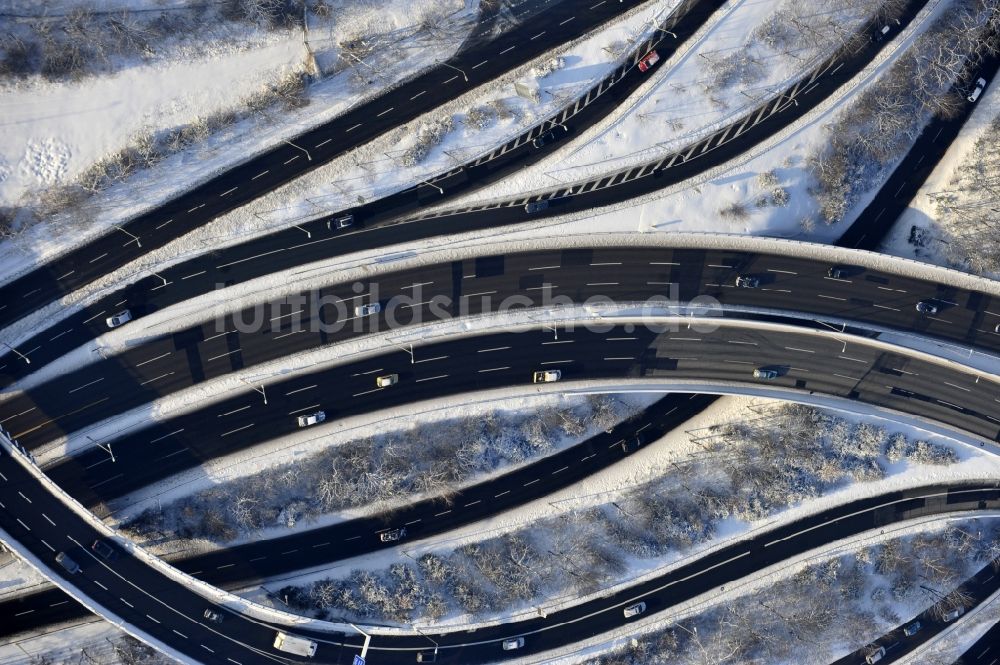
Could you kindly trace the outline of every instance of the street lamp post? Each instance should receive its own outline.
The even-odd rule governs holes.
[[[30,364],[30,360],[23,354],[16,349],[5,342],[0,342],[9,349],[27,364]]]
[[[115,228],[125,234],[131,237],[136,243],[137,247],[141,248],[141,244],[138,237],[126,230],[120,226],[116,226]]]
[[[469,80],[467,76],[463,70],[459,68],[442,61],[441,64],[451,69],[458,71],[462,75],[465,82],[468,82]]]
[[[309,152],[304,148],[288,140],[283,140],[283,142],[305,153],[308,161],[311,161],[311,156]]]

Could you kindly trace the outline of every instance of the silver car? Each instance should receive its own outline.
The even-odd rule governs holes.
[[[624,608],[623,613],[625,618],[631,618],[639,615],[646,611],[646,604],[643,602],[639,602],[632,605],[628,606]]]
[[[299,416],[297,419],[297,423],[299,427],[307,427],[325,421],[326,416],[324,411],[319,411],[312,414]]]
[[[933,303],[929,301],[921,301],[916,304],[915,309],[919,312],[924,314],[933,315],[938,314],[938,307]]]
[[[381,310],[381,304],[377,302],[361,305],[355,307],[354,311],[355,317],[361,317],[379,313]]]
[[[515,650],[524,647],[524,637],[518,637],[516,638],[512,638],[502,641],[502,649],[505,651]]]
[[[119,312],[106,319],[106,325],[110,328],[116,328],[132,320],[132,316],[129,310],[126,309]]]

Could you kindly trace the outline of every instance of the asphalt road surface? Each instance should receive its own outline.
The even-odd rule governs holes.
[[[554,2],[542,13],[530,6],[531,18],[490,41],[469,41],[462,50],[441,65],[389,89],[375,99],[358,105],[336,118],[227,171],[101,237],[67,253],[0,288],[0,328],[25,315],[214,219],[324,164],[352,149],[521,65],[554,46],[572,40],[642,3],[635,0],[590,3]]]
[[[423,500],[372,518],[355,519],[282,537],[256,541],[206,554],[170,560],[176,567],[210,584],[228,589],[246,588],[272,578],[387,548],[386,544],[375,538],[361,538],[358,533],[379,533],[389,526],[405,526],[411,534],[426,538],[487,518],[558,491],[625,457],[622,443],[641,435],[644,441],[656,440],[700,411],[716,398],[712,396],[676,393],[667,395],[640,414],[605,433],[601,433],[565,450],[455,493],[446,506],[440,500]],[[0,603],[0,616],[8,617],[0,626],[0,636],[9,636],[89,615],[87,610],[56,588],[43,591]]]
[[[328,421],[478,390],[530,384],[533,370],[561,369],[563,381],[646,377],[654,379],[761,385],[751,372],[758,367],[773,368],[781,374],[766,385],[840,396],[940,422],[991,440],[997,437],[1000,420],[999,391],[992,381],[960,368],[919,360],[904,350],[888,353],[862,342],[843,343],[833,337],[819,337],[803,332],[747,329],[724,322],[714,332],[655,332],[644,327],[603,325],[593,329],[560,330],[557,341],[549,330],[492,334],[456,339],[414,348],[416,363],[402,350],[294,376],[267,386],[267,405],[259,393],[248,390],[179,416],[153,422],[143,429],[125,434],[113,443],[114,462],[105,450],[95,447],[45,466],[46,474],[85,505],[110,500],[226,454],[292,434],[308,434],[296,424],[299,416],[324,411]],[[377,389],[376,376],[398,373],[399,384]],[[321,437],[329,422],[309,429]]]
[[[438,662],[466,663],[491,661],[522,656],[573,643],[624,625],[622,607],[642,599],[647,605],[647,616],[823,544],[906,519],[944,512],[1000,508],[1000,492],[994,483],[916,488],[846,504],[719,550],[645,583],[536,619],[482,629],[429,636],[441,647]],[[114,562],[105,562],[92,553],[88,545],[101,536],[6,453],[0,460],[0,526],[36,556],[51,562],[58,551],[66,551],[83,569],[73,575],[56,566],[57,574],[73,581],[89,598],[198,662],[238,664],[301,661],[273,650],[274,627],[218,607],[226,617],[220,625],[202,619],[203,610],[214,606],[182,583],[176,582],[122,550]],[[371,663],[413,663],[414,652],[427,649],[428,641],[424,636],[384,638],[375,636],[368,654]],[[361,646],[357,638],[295,630],[299,634],[316,639],[320,644],[313,662],[349,664]],[[499,641],[516,636],[525,637],[525,647],[515,652],[502,652]]]
[[[299,302],[292,299],[140,343],[120,355],[85,366],[0,403],[0,423],[24,446],[37,451],[53,440],[182,389],[271,360],[376,331],[398,330],[400,325],[527,305],[548,309],[561,301],[579,303],[602,298],[618,302],[670,298],[686,303],[699,296],[712,296],[738,317],[742,309],[793,314],[823,319],[852,321],[941,339],[962,347],[1000,353],[1000,307],[994,297],[921,280],[849,266],[835,279],[828,275],[832,263],[791,257],[710,250],[647,248],[604,248],[538,252],[472,259],[390,274],[374,283],[335,285]],[[384,309],[378,316],[356,316],[356,306],[378,302]],[[738,275],[751,275],[760,280],[759,288],[736,288]],[[939,310],[935,315],[920,314],[914,306],[921,301],[935,303]]]
[[[530,199],[520,198],[501,203],[438,213],[433,218],[390,221],[400,210],[400,199],[381,200],[355,210],[355,227],[338,231],[326,218],[230,247],[176,265],[109,294],[87,308],[50,327],[19,346],[18,352],[32,359],[37,367],[60,354],[50,346],[58,340],[60,350],[74,346],[103,332],[106,317],[126,307],[140,316],[211,290],[314,261],[409,241],[509,224],[608,205],[653,192],[693,176],[729,160],[775,134],[810,110],[861,70],[888,42],[881,40],[880,25],[870,25],[849,46],[854,50],[839,52],[784,93],[743,118],[675,154],[644,165],[530,198],[549,200],[549,209],[529,215],[523,206]],[[10,352],[0,358],[0,373],[8,373],[13,381],[31,369]],[[435,180],[435,185],[447,193],[452,184],[465,188],[470,174],[463,168],[447,178]],[[707,8],[699,5],[682,18],[685,30],[692,30],[704,19]],[[895,29],[904,28],[926,0],[909,0]],[[437,202],[438,189],[424,185],[413,206]],[[489,179],[488,169],[476,171],[474,176]],[[25,290],[10,295],[12,301],[23,297]],[[0,324],[6,310],[0,309]]]

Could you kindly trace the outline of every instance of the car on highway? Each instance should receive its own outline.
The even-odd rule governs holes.
[[[549,200],[541,200],[527,203],[524,207],[526,213],[530,214],[544,210],[549,207]]]
[[[555,369],[557,370],[549,370],[535,371],[533,374],[533,383],[540,383],[555,382],[560,380],[562,375],[561,370]]]
[[[406,535],[406,531],[405,527],[403,528],[387,530],[379,534],[380,540],[382,542],[394,542],[399,540]]]
[[[390,374],[377,377],[376,384],[378,388],[384,388],[397,384],[399,379],[398,374]]]
[[[557,140],[569,132],[568,128],[564,125],[556,125],[549,130],[541,134],[533,140],[532,145],[536,148],[540,148]]]
[[[916,304],[915,309],[919,312],[924,314],[933,315],[938,313],[938,309],[937,305],[929,301],[921,301]]]
[[[213,609],[209,608],[204,610],[203,615],[204,618],[209,621],[218,624],[222,624],[224,617],[222,613]]]
[[[873,665],[881,660],[885,657],[886,653],[885,648],[880,646],[879,648],[867,654],[865,658],[865,662],[869,665]]]
[[[106,325],[110,328],[116,328],[132,320],[132,316],[130,310],[126,309],[119,312],[106,319]]]
[[[354,224],[354,218],[353,214],[346,214],[338,216],[333,219],[333,225],[335,229],[344,229],[350,227]]]
[[[624,608],[623,613],[625,618],[631,618],[639,615],[646,611],[646,604],[643,602],[639,602],[632,605],[630,605]]]
[[[738,287],[743,288],[758,288],[760,284],[759,278],[748,275],[738,275],[734,284]]]
[[[297,421],[299,427],[306,427],[320,423],[326,420],[326,415],[324,411],[319,411],[312,414],[298,416]]]
[[[71,574],[75,574],[80,571],[80,566],[70,557],[64,552],[60,552],[56,555],[55,559],[65,570]]]
[[[643,56],[638,62],[638,69],[642,72],[646,72],[661,59],[656,50],[652,50]]]
[[[436,662],[436,652],[432,651],[417,652],[416,662],[421,663],[431,663]]]
[[[904,627],[903,632],[905,636],[909,637],[915,635],[923,627],[919,621],[916,621]]]
[[[851,270],[849,267],[839,265],[830,267],[827,272],[827,277],[834,279],[846,279],[851,275]]]
[[[361,317],[379,313],[381,310],[381,304],[377,302],[355,306],[354,313],[356,317]]]
[[[516,638],[512,638],[502,641],[502,649],[505,651],[509,651],[518,649],[524,646],[524,637],[518,637]]]
[[[946,623],[951,622],[957,619],[964,614],[965,610],[963,607],[958,607],[948,612],[942,616],[942,621]]]
[[[1000,323],[999,323],[994,326],[994,332],[999,333],[1000,333]]]
[[[637,450],[645,443],[645,439],[641,433],[637,433],[636,435],[624,439],[621,444],[622,449],[625,454],[629,454]]]
[[[99,556],[107,561],[111,561],[115,559],[117,555],[115,550],[107,541],[98,539],[94,541],[90,549]]]
[[[982,93],[985,88],[987,83],[984,78],[979,78],[976,82],[976,86],[968,96],[967,98],[969,102],[976,102],[979,97]]]
[[[753,377],[759,379],[765,379],[767,380],[776,378],[779,376],[779,372],[775,369],[763,368],[758,368],[753,370]]]

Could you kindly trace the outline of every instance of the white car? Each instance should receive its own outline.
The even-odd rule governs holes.
[[[639,602],[624,608],[623,614],[625,618],[631,618],[639,615],[643,613],[646,609],[646,604],[643,602]]]
[[[502,649],[505,651],[515,650],[524,647],[524,637],[518,637],[505,640],[502,643]]]
[[[957,619],[964,614],[965,610],[963,607],[959,607],[952,610],[945,614],[942,618],[943,622],[947,623],[953,621]]]
[[[106,319],[106,323],[109,328],[116,328],[132,320],[132,316],[129,310],[126,309],[121,311]]]
[[[537,371],[533,373],[533,383],[540,383],[555,382],[561,379],[561,370],[545,370],[543,371]]]
[[[381,304],[377,302],[356,306],[354,311],[355,317],[362,317],[381,312]]]
[[[882,660],[885,656],[886,652],[885,648],[880,646],[879,648],[873,651],[866,656],[865,662],[869,665],[873,665],[878,662]]]
[[[298,416],[297,421],[299,427],[305,427],[317,424],[326,420],[326,415],[324,411],[319,411],[313,414]]]
[[[376,384],[378,388],[384,388],[397,384],[399,379],[398,374],[391,374],[389,375],[379,376],[376,380]]]
[[[760,284],[759,278],[748,275],[741,275],[736,278],[735,285],[740,288],[758,288]]]
[[[976,81],[976,85],[975,89],[971,92],[967,98],[969,102],[975,102],[979,97],[982,93],[987,83],[984,78],[980,78]]]
[[[396,529],[385,531],[380,534],[380,542],[394,542],[399,540],[406,535],[406,528],[399,528],[401,529]]]

